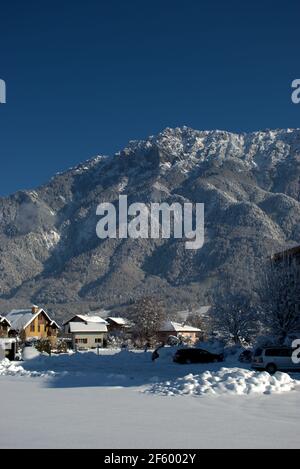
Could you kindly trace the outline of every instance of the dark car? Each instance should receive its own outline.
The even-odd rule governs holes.
[[[176,352],[173,358],[174,362],[182,364],[199,363],[203,363],[220,362],[224,360],[223,354],[218,354],[212,353],[202,349],[194,348],[187,348],[185,349],[181,349]]]

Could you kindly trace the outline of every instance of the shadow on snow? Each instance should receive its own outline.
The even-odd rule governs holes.
[[[28,361],[22,362],[22,367],[27,371],[37,372],[49,377],[44,385],[48,387],[59,388],[92,387],[135,387],[152,384],[156,382],[171,380],[188,375],[189,373],[198,374],[207,370],[216,371],[225,366],[231,366],[225,363],[197,364],[183,365],[177,364],[172,361],[172,357],[174,353],[174,349],[169,348],[160,352],[160,357],[153,362],[151,352],[143,352],[121,351],[113,354],[109,353],[102,353],[98,356],[95,352],[77,353],[71,355],[45,356],[43,355]]]

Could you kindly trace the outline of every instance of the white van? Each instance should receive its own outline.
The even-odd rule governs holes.
[[[298,364],[294,363],[292,359],[292,355],[295,349],[288,347],[273,346],[271,347],[259,348],[254,351],[252,362],[252,368],[262,371],[265,370],[269,372],[270,374],[274,374],[277,370],[284,371],[300,371],[300,363]]]

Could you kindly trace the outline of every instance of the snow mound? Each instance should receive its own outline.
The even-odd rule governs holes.
[[[12,362],[7,359],[3,359],[5,360],[0,361],[0,376],[22,376],[35,377],[56,376],[54,375],[57,374],[52,371],[42,372],[25,370],[23,367]]]
[[[40,356],[42,354],[34,347],[25,347],[23,351],[22,356],[23,360],[31,360],[36,358]]]
[[[221,368],[218,372],[206,371],[200,374],[189,374],[181,378],[178,378],[172,381],[168,381],[154,384],[145,391],[147,393],[171,396],[178,395],[196,395],[194,396],[231,394],[236,395],[263,394],[268,394],[285,392],[294,390],[297,383],[287,373],[278,372],[272,376],[266,372],[258,372],[237,368]]]

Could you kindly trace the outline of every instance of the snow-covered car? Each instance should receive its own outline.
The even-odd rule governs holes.
[[[185,348],[177,350],[173,358],[174,362],[182,364],[199,363],[203,363],[220,362],[224,360],[224,357],[222,353],[218,354],[212,353],[202,349],[196,348]]]
[[[277,371],[300,371],[300,364],[293,363],[292,356],[294,350],[293,348],[284,346],[269,346],[271,347],[257,348],[254,352],[252,362],[252,368],[261,371],[265,370],[271,374],[273,374]]]

